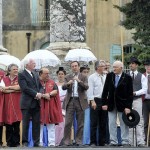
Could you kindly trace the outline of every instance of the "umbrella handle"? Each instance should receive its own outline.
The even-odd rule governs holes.
[[[149,115],[149,121],[148,125],[147,138],[147,146],[149,146],[149,142],[150,130],[150,112]]]

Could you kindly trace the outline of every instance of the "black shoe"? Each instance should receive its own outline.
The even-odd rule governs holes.
[[[129,144],[123,144],[119,146],[122,147],[126,147],[127,148],[132,146]]]
[[[34,147],[39,147],[39,144],[34,144]]]
[[[28,143],[24,142],[26,143],[22,143],[22,147],[28,147]]]
[[[144,144],[139,144],[138,147],[148,147]]]
[[[71,144],[64,144],[59,146],[59,147],[65,148],[74,146]]]
[[[111,147],[115,147],[119,145],[115,144],[110,143],[109,146]]]
[[[90,147],[96,147],[96,144],[92,143],[91,142]]]
[[[84,145],[76,143],[75,145],[74,143],[74,147],[84,147]]]

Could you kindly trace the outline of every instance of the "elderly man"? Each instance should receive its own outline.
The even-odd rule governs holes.
[[[22,92],[21,97],[21,108],[23,120],[23,125],[22,144],[24,147],[28,146],[28,134],[29,122],[32,117],[32,132],[34,144],[35,148],[39,146],[40,132],[40,100],[42,96],[43,89],[38,76],[34,71],[33,73],[35,66],[35,62],[33,59],[29,59],[24,61],[25,68],[18,76],[18,81]]]
[[[47,68],[42,68],[39,73],[40,79],[42,85],[44,90],[41,101],[41,114],[40,118],[41,122],[40,135],[40,146],[43,146],[43,129],[44,125],[46,125],[48,130],[48,146],[51,147],[55,146],[55,124],[57,124],[63,122],[63,120],[61,108],[61,104],[59,95],[58,88],[55,82],[51,79],[50,80],[49,71]]]
[[[122,119],[122,113],[125,111],[126,114],[130,113],[131,107],[132,109],[133,95],[133,91],[132,78],[127,74],[123,72],[123,63],[120,61],[115,61],[113,64],[113,72],[108,73],[105,83],[102,95],[102,109],[104,110],[108,110],[109,123],[110,141],[110,145],[112,146],[116,146],[118,145],[117,134],[117,124],[116,126],[117,115],[117,113],[120,121],[121,132],[122,144],[124,146],[129,146],[129,127],[125,125],[125,124]]]
[[[132,78],[133,82],[133,103],[132,108],[136,110],[139,113],[140,117],[140,121],[138,125],[136,126],[137,136],[137,143],[138,147],[143,147],[145,146],[144,137],[144,132],[143,134],[144,126],[143,122],[142,107],[142,95],[145,94],[146,94],[147,90],[147,78],[141,73],[137,71],[138,67],[141,63],[139,61],[136,57],[131,57],[128,63],[130,68],[130,70],[129,74]],[[133,139],[132,140],[133,135],[132,137],[132,131],[130,130],[129,138],[130,142],[131,145],[135,143],[132,143]]]
[[[65,99],[65,103],[66,113],[64,135],[64,145],[70,145],[71,129],[72,126],[74,113],[76,112],[77,124],[76,142],[76,146],[78,146],[82,145],[83,130],[84,122],[84,111],[88,106],[87,97],[86,92],[88,88],[88,82],[87,77],[78,72],[80,71],[80,66],[79,62],[75,61],[74,61],[70,64],[72,71],[72,73],[67,75],[65,78],[65,82],[63,86],[62,87],[63,90],[67,90],[67,93]]]

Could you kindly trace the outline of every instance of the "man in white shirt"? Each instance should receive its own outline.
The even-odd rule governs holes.
[[[149,121],[150,109],[150,59],[146,60],[144,64],[145,66],[146,72],[144,73],[145,77],[146,75],[148,88],[146,93],[145,96],[143,103],[143,110],[144,124],[145,139],[145,140],[147,143],[147,145],[150,145],[150,137],[146,137],[148,136],[148,129],[149,123],[150,119]]]
[[[146,93],[147,89],[147,80],[145,76],[139,72],[137,71],[138,67],[141,63],[139,62],[137,58],[133,57],[131,57],[129,62],[128,63],[130,68],[130,72],[129,73],[132,78],[133,82],[133,101],[132,108],[138,112],[140,116],[140,121],[138,125],[137,126],[137,143],[138,147],[143,147],[145,146],[144,137],[144,132],[143,134],[144,128],[143,122],[142,107],[142,95],[144,95]],[[132,140],[132,136],[133,138],[132,133],[130,129],[129,140],[131,145],[135,143],[132,143],[133,139]]]
[[[107,115],[107,111],[103,110],[102,109],[102,101],[101,97],[106,77],[106,74],[103,73],[105,68],[105,62],[103,61],[96,61],[95,64],[95,73],[89,76],[88,82],[89,86],[88,93],[88,99],[90,102],[90,110],[91,128],[91,141],[90,145],[93,146],[98,146],[96,145],[103,146],[105,145],[106,137],[106,127]],[[99,128],[98,131],[99,131],[97,136],[97,128]],[[99,141],[97,141],[97,137],[99,136]]]

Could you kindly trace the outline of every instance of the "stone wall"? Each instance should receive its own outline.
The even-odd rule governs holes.
[[[30,10],[30,0],[3,0],[3,20],[4,24],[11,24],[9,25],[13,24],[17,24],[15,25],[20,24],[18,25],[23,24],[29,24],[30,22],[30,11],[27,10]]]
[[[26,33],[29,32],[31,33],[30,42],[30,49],[31,51],[37,49],[39,49],[41,45],[50,40],[48,39],[50,38],[44,38],[47,37],[46,35],[50,36],[49,35],[49,30],[25,30],[11,31],[7,30],[9,31],[3,31],[4,38],[3,42],[5,46],[8,50],[8,53],[17,57],[20,59],[23,59],[24,57],[28,52],[27,44],[27,40]]]

